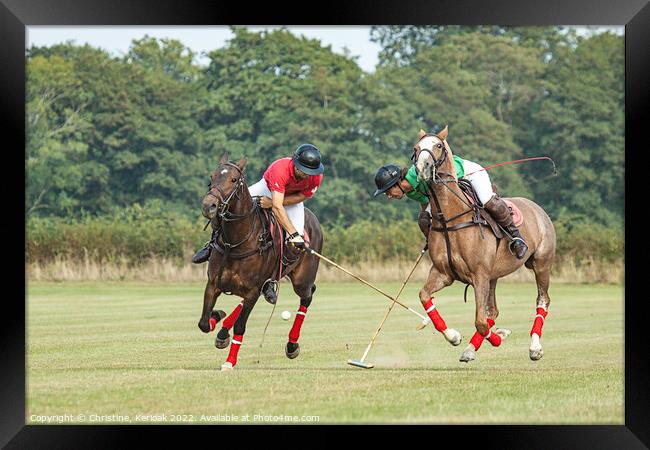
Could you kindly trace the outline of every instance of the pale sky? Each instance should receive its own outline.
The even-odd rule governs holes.
[[[145,27],[135,26],[28,26],[26,33],[26,46],[49,46],[71,40],[78,45],[90,44],[91,46],[101,48],[116,56],[124,55],[128,50],[133,39],[141,39],[146,34],[152,37],[176,39],[196,53],[198,63],[206,66],[210,59],[203,55],[212,50],[225,46],[228,39],[232,38],[232,34],[227,26],[149,26]],[[348,48],[352,56],[358,56],[358,64],[365,72],[374,72],[381,46],[370,41],[370,26],[286,26],[293,34],[319,39],[324,46],[331,45],[334,52],[343,54],[344,46]],[[625,27],[577,27],[580,35],[609,30],[622,35]],[[245,26],[251,31],[280,28],[272,26]]]
[[[26,44],[28,49],[31,45],[48,46],[72,40],[78,45],[88,44],[104,49],[117,56],[123,55],[127,52],[132,40],[141,38],[146,34],[152,37],[177,39],[197,54],[197,63],[207,64],[209,59],[201,54],[226,45],[226,41],[234,36],[227,26],[150,26],[144,27],[128,26],[30,26],[27,29]],[[380,49],[378,44],[370,42],[370,26],[286,26],[294,34],[319,39],[324,46],[331,45],[334,52],[343,54],[343,48],[347,46],[352,56],[359,56],[358,64],[366,72],[374,71]],[[246,26],[248,30],[256,31],[278,28],[269,26]]]

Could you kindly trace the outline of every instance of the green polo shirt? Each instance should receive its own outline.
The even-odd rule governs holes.
[[[424,204],[428,203],[427,188],[426,183],[417,180],[417,172],[414,164],[408,171],[405,176],[405,178],[414,189],[406,194],[407,197],[420,203]],[[458,180],[464,176],[464,172],[463,159],[453,154],[453,162]]]
[[[422,181],[417,181],[417,172],[414,164],[406,173],[405,178],[413,188],[413,190],[406,193],[406,196],[411,199],[423,204],[427,204],[429,200],[427,194],[428,190],[426,184]]]

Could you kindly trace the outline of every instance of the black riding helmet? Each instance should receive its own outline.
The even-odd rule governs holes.
[[[293,157],[294,166],[303,172],[309,175],[317,175],[324,172],[324,167],[321,161],[321,154],[317,147],[311,144],[301,144],[296,150]]]
[[[400,168],[396,165],[390,164],[381,167],[377,172],[375,177],[375,181],[377,188],[373,195],[373,197],[383,193],[400,181]]]

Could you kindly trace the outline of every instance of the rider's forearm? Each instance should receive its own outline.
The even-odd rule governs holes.
[[[300,193],[291,194],[284,197],[283,204],[284,205],[286,206],[296,204],[302,202],[306,199],[305,195],[299,192]]]
[[[272,194],[272,209],[274,214],[276,218],[280,224],[289,234],[293,234],[297,231],[294,226],[291,222],[287,214],[283,204],[285,198],[284,193],[277,192],[273,191]]]
[[[297,231],[289,219],[285,209],[283,207],[279,207],[273,204],[273,212],[276,218],[280,224],[289,234],[293,234]]]

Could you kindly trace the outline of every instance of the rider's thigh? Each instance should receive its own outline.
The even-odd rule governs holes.
[[[304,234],[304,224],[305,220],[304,213],[304,206],[303,202],[291,205],[285,205],[284,207],[288,217],[291,222],[296,229],[301,235]]]
[[[481,170],[482,166],[474,162],[465,160],[464,163],[464,167],[465,173],[470,173],[470,175],[465,175],[465,177],[472,185],[477,194],[478,197],[482,204],[486,203],[491,199],[494,194],[489,176],[486,170]]]
[[[250,193],[251,197],[260,196],[266,196],[272,199],[272,195],[264,178],[262,179],[248,188]]]

